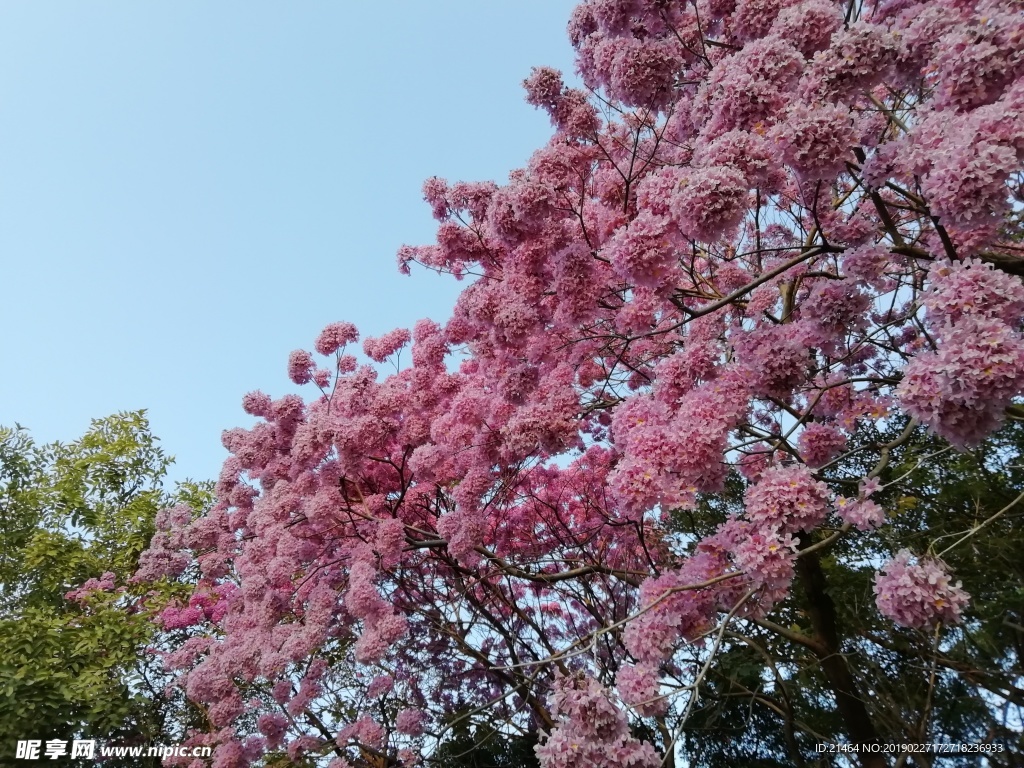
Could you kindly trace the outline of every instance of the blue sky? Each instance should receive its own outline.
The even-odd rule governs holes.
[[[572,52],[564,32],[573,0],[407,0],[387,2],[92,2],[25,2],[0,4],[0,356],[0,424],[23,423],[39,441],[71,440],[85,431],[91,418],[145,407],[166,451],[178,457],[173,477],[215,478],[224,457],[220,431],[249,421],[239,406],[243,393],[257,388],[276,396],[292,390],[285,373],[288,352],[311,343],[325,323],[353,320],[367,336],[448,314],[460,284],[421,271],[404,278],[394,268],[399,245],[432,242],[434,227],[420,190],[425,177],[501,181],[551,135],[547,117],[525,104],[520,83],[534,64],[572,70]]]

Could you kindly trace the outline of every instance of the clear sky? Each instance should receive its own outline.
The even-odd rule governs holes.
[[[551,135],[547,117],[524,103],[521,82],[534,64],[572,70],[572,53],[564,29],[575,0],[181,1],[10,2],[0,3],[0,424],[22,423],[39,441],[71,440],[85,431],[91,418],[145,407],[166,451],[178,457],[173,477],[213,478],[226,454],[220,444],[221,430],[250,422],[239,407],[243,393],[258,388],[276,397],[293,389],[286,377],[286,355],[298,346],[309,349],[322,326],[337,320],[353,320],[367,336],[448,314],[460,284],[420,271],[403,278],[395,269],[398,246],[433,242],[434,224],[420,191],[425,177],[502,181]]]

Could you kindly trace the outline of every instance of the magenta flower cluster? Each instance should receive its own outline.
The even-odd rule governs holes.
[[[551,709],[558,722],[545,741],[537,749],[537,756],[546,768],[656,768],[661,765],[661,758],[650,743],[640,741],[631,735],[625,713],[610,699],[607,691],[594,679],[564,678],[556,682],[556,688],[551,697]]]
[[[1024,393],[1024,338],[1020,330],[1024,314],[1024,288],[1019,280],[975,259],[960,263],[941,263],[933,267],[935,276],[922,302],[928,309],[927,322],[936,340],[936,349],[921,352],[907,366],[897,392],[906,410],[959,448],[974,445],[994,430],[1003,420],[1005,410],[1015,398]]]
[[[939,622],[946,623],[957,623],[960,619],[962,610],[967,604],[970,598],[958,582],[954,585],[942,561],[926,558],[916,558],[907,550],[902,550],[876,574],[874,590],[879,611],[896,623],[906,627],[922,629]]]
[[[400,270],[420,266],[466,280],[450,317],[362,338],[353,323],[336,322],[287,360],[288,376],[310,396],[248,393],[241,404],[255,426],[224,432],[225,460],[213,507],[195,519],[187,507],[163,511],[134,581],[182,581],[181,599],[154,611],[170,646],[162,655],[178,686],[208,714],[191,742],[212,745],[219,768],[258,765],[270,751],[343,768],[369,754],[411,766],[433,747],[432,733],[458,711],[477,711],[522,731],[543,730],[537,752],[543,767],[661,765],[656,747],[632,736],[630,718],[681,718],[696,674],[683,658],[710,660],[726,620],[756,621],[787,643],[803,617],[787,607],[803,557],[822,557],[813,543],[856,537],[881,552],[887,514],[874,477],[848,498],[847,467],[888,461],[876,427],[916,420],[960,448],[992,435],[1024,392],[1021,177],[1024,167],[1024,19],[1015,0],[582,0],[568,25],[582,87],[571,88],[554,68],[536,68],[525,80],[527,101],[550,116],[553,136],[503,183],[426,180],[422,194],[438,225],[435,243],[399,250]],[[879,611],[903,626],[922,628],[960,621],[968,599],[940,562],[901,552],[875,580]],[[703,537],[677,528],[732,483],[743,483],[743,501]],[[102,579],[72,594],[88,610],[89,594],[114,588]]]

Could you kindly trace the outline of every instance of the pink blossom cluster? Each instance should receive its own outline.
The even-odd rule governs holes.
[[[616,675],[616,690],[622,701],[644,716],[654,716],[664,714],[667,709],[667,697],[660,691],[658,668],[651,664],[626,664],[619,669]]]
[[[758,395],[786,399],[790,397],[795,389],[805,382],[811,370],[811,359],[805,335],[807,330],[802,323],[790,323],[785,325],[764,325],[752,331],[734,336],[733,343],[750,379],[753,391]]]
[[[643,674],[647,685],[653,685],[658,664],[670,659],[682,641],[697,642],[713,628],[716,616],[722,611],[731,611],[737,606],[745,588],[743,581],[733,568],[728,553],[734,541],[727,534],[712,536],[698,544],[693,554],[682,562],[677,568],[647,579],[641,584],[638,597],[641,610],[636,618],[628,624],[623,635],[624,645],[631,655],[640,662],[630,681],[625,683],[627,690],[634,689],[639,681],[638,675]],[[629,694],[628,703],[637,703],[635,695]]]
[[[736,230],[746,213],[748,206],[747,200],[749,185],[741,172],[729,166],[712,166],[691,171],[680,178],[676,193],[671,200],[671,210],[681,232],[690,239],[711,242],[723,236],[728,237]]]
[[[352,615],[364,622],[364,629],[354,650],[356,659],[360,661],[375,661],[383,657],[391,645],[407,632],[407,621],[401,614],[397,614],[389,604],[380,595],[372,583],[376,572],[369,564],[357,563],[350,571],[349,587],[345,597],[346,607]]]
[[[812,530],[828,516],[829,492],[827,486],[814,478],[804,465],[775,468],[765,472],[755,484],[749,486],[745,494],[745,518],[761,527],[786,533]]]
[[[855,101],[858,93],[866,92],[888,77],[892,77],[894,67],[901,52],[900,39],[896,31],[881,24],[862,19],[834,32],[828,46],[815,54],[801,88],[804,93],[827,102],[836,100]]]
[[[1003,421],[1005,408],[1024,391],[1024,338],[1001,321],[970,318],[943,329],[938,350],[919,353],[907,367],[897,392],[905,409],[955,445],[962,448],[977,444]]]
[[[421,736],[425,729],[425,714],[421,709],[406,708],[399,712],[396,718],[396,727],[399,732],[413,736]]]
[[[879,527],[884,524],[886,517],[884,509],[874,501],[864,498],[851,499],[844,497],[838,497],[836,501],[836,512],[844,522],[852,525],[862,531],[871,530]]]
[[[786,162],[798,173],[803,180],[812,181],[835,178],[849,160],[850,148],[854,145],[856,135],[852,117],[847,108],[833,105],[809,106],[799,103],[790,107],[786,114],[786,118],[772,129],[771,136]]]
[[[694,154],[694,163],[704,167],[712,168],[716,167],[733,169],[743,175],[744,182],[741,186],[747,188],[757,187],[767,192],[778,192],[785,186],[786,178],[777,160],[778,150],[765,137],[757,133],[740,130],[730,130],[710,141],[699,144]],[[745,202],[742,196],[737,196],[740,202]]]
[[[288,375],[311,395],[248,393],[242,407],[257,423],[222,435],[227,452],[214,507],[195,519],[187,508],[163,512],[135,580],[199,578],[190,598],[163,608],[163,620],[181,646],[163,656],[188,696],[209,710],[210,733],[194,736],[216,747],[219,766],[256,765],[270,749],[318,759],[335,748],[355,761],[356,741],[408,764],[425,748],[421,727],[474,706],[522,727],[555,722],[538,752],[546,766],[657,765],[655,749],[630,737],[625,706],[642,718],[674,713],[666,682],[727,616],[768,619],[791,594],[800,545],[822,539],[832,511],[866,537],[886,519],[869,480],[854,499],[831,490],[833,463],[856,445],[854,460],[875,463],[884,455],[874,426],[898,406],[959,446],[973,445],[995,431],[1024,386],[1020,176],[1024,159],[1024,78],[1019,10],[1012,0],[899,0],[853,4],[828,0],[584,0],[568,25],[584,88],[570,88],[553,68],[536,68],[525,80],[527,100],[550,116],[554,134],[505,183],[427,180],[422,193],[438,225],[434,244],[401,248],[400,270],[418,266],[468,279],[447,322],[426,321],[364,340],[351,322],[334,323],[288,360]],[[966,602],[938,564],[899,555],[877,580],[882,612],[912,627],[956,619]],[[709,536],[669,529],[732,482],[735,469],[745,486],[744,506]],[[579,674],[548,687],[563,657]],[[310,722],[344,735],[332,745]],[[596,681],[615,681],[623,707]],[[407,346],[403,367],[382,365]]]
[[[818,52],[823,50],[829,46],[835,33],[843,26],[844,16],[841,7],[829,0],[803,0],[799,2],[783,3],[772,23],[769,32],[781,39],[787,40],[809,60]]]
[[[798,441],[800,456],[807,466],[814,468],[823,467],[842,453],[848,442],[847,436],[834,425],[820,422],[815,422],[805,426],[801,432]]]
[[[947,322],[954,325],[964,317],[973,317],[998,320],[1015,329],[1019,329],[1024,319],[1024,283],[1012,276],[996,270],[992,266],[977,259],[967,259],[962,261],[937,263],[931,268],[929,289],[922,297],[922,303],[928,310],[928,321],[937,329]]]
[[[300,385],[308,383],[312,380],[314,373],[314,361],[312,356],[309,352],[302,350],[295,350],[290,354],[288,362],[288,374],[290,379],[295,383]]]
[[[363,345],[364,351],[368,357],[376,362],[382,362],[391,355],[395,353],[410,342],[412,334],[406,329],[396,329],[378,338],[368,338],[364,340]]]
[[[839,352],[849,335],[861,331],[868,324],[866,316],[870,305],[870,297],[853,280],[824,280],[816,283],[809,291],[800,308],[806,331],[805,339],[826,353],[833,354]]]
[[[611,701],[606,690],[593,678],[564,678],[557,681],[551,697],[551,712],[559,720],[544,742],[535,748],[542,768],[618,768],[623,765],[635,768],[655,768],[661,765],[661,758],[651,744],[634,738],[630,733],[625,713]]]
[[[385,674],[375,676],[367,687],[366,692],[367,697],[371,699],[377,699],[389,692],[393,690],[395,681],[392,675]]]
[[[110,592],[114,590],[116,581],[116,575],[112,572],[105,572],[98,578],[90,578],[79,587],[69,591],[64,595],[65,599],[83,603],[92,595],[97,592]]]
[[[350,740],[360,744],[375,748],[383,747],[385,740],[385,733],[381,725],[368,715],[363,715],[340,731],[336,739],[339,746],[346,746]]]
[[[203,611],[199,608],[190,606],[183,608],[173,606],[169,606],[161,612],[161,619],[164,629],[175,629],[184,628],[198,624],[203,620]]]
[[[612,422],[612,430],[623,457],[609,479],[612,491],[626,512],[632,516],[650,509],[655,505],[684,506],[692,504],[696,492],[714,491],[720,487],[727,469],[721,460],[728,432],[737,419],[745,391],[742,381],[717,378],[684,394],[672,407],[651,396],[634,396],[615,412]],[[677,414],[688,414],[692,418],[669,418],[674,409]]]
[[[1024,288],[1019,280],[975,259],[960,263],[940,263],[933,268],[935,276],[922,302],[928,309],[928,323],[937,340],[935,349],[921,352],[907,365],[898,392],[905,409],[955,445],[965,447],[976,444],[1003,421],[1005,408],[1024,391],[1024,340],[1020,328],[1024,313]]]
[[[916,558],[907,550],[902,550],[876,574],[874,591],[878,608],[883,615],[902,626],[921,629],[938,622],[947,623],[956,623],[960,621],[961,611],[969,602],[969,596],[961,587],[960,582],[953,584],[943,562],[928,558]]]
[[[331,355],[347,344],[355,342],[358,338],[358,331],[352,323],[346,322],[338,322],[326,326],[315,341],[315,350],[322,355]]]
[[[757,591],[756,600],[743,612],[755,615],[764,615],[787,595],[794,577],[794,567],[797,542],[791,533],[784,533],[770,526],[764,527],[741,523],[731,525],[727,523],[720,531],[719,537],[730,542],[730,547],[736,567],[745,574],[748,584]]]
[[[678,260],[677,251],[681,244],[671,233],[667,217],[650,215],[646,213],[634,219],[627,228],[620,229],[606,246],[616,270],[625,279],[636,286],[652,287],[661,284],[677,265]]]
[[[272,749],[278,748],[283,742],[288,730],[289,723],[287,719],[283,714],[277,713],[269,713],[260,716],[257,725],[259,731],[267,740],[268,746]]]

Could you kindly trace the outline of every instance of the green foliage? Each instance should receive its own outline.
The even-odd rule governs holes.
[[[175,503],[188,503],[197,511],[210,503],[211,487],[186,481],[169,494],[161,487],[172,460],[159,448],[142,411],[95,420],[86,434],[70,444],[37,445],[22,427],[0,428],[0,756],[12,756],[16,739],[92,738],[129,743],[160,743],[167,715],[158,666],[144,651],[155,635],[148,605],[160,605],[160,595],[142,596],[154,586],[135,587],[128,581],[151,537],[157,510]],[[113,574],[114,589],[98,590],[81,600],[67,600],[66,593],[105,573]]]

